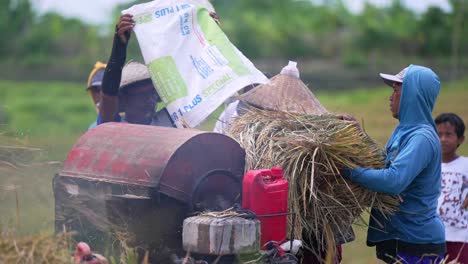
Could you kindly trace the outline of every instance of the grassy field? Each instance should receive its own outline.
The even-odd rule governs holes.
[[[52,178],[60,168],[60,162],[63,161],[76,140],[84,133],[95,118],[95,111],[82,84],[43,82],[20,82],[0,81],[0,146],[5,156],[0,156],[0,160],[8,159],[12,160],[12,164],[0,164],[0,228],[16,227],[23,234],[37,233],[39,230],[53,232],[53,214],[54,206],[52,188]],[[391,118],[388,98],[392,89],[382,86],[369,90],[359,90],[329,93],[313,86],[312,89],[324,106],[333,112],[350,113],[363,122],[364,127],[371,137],[383,146],[398,122]],[[442,112],[457,112],[466,122],[468,119],[468,108],[465,101],[468,97],[468,80],[450,84],[444,84],[434,112],[434,116]],[[365,228],[356,226],[357,240],[344,247],[344,263],[374,263],[373,250],[365,246]],[[468,142],[460,147],[459,154],[468,156]],[[6,146],[25,147],[20,151],[5,151]],[[204,128],[210,127],[213,123],[212,119]],[[33,148],[41,148],[39,152]]]

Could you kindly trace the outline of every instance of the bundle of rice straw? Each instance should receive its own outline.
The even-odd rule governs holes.
[[[64,233],[55,236],[44,234],[26,237],[18,237],[11,233],[2,233],[0,236],[0,263],[29,263],[33,264],[42,263],[73,263],[72,258],[72,243],[68,234]]]
[[[288,222],[295,227],[295,237],[304,239],[304,235],[309,236],[307,240],[318,242],[319,247],[311,250],[325,250],[327,245],[335,245],[335,237],[344,236],[352,224],[366,208],[375,208],[386,214],[393,213],[398,204],[398,198],[391,196],[372,192],[344,179],[340,174],[340,169],[357,167],[384,168],[384,153],[379,147],[361,128],[356,122],[344,120],[339,116],[328,113],[307,87],[295,76],[280,74],[273,78],[270,84],[259,86],[255,90],[267,104],[257,104],[231,122],[230,136],[238,140],[247,153],[247,170],[273,167],[278,165],[283,167],[285,177],[289,180],[289,211],[297,214],[295,223]],[[251,98],[242,97],[247,104],[252,105]],[[274,99],[276,93],[288,97]],[[298,106],[292,107],[301,99],[303,103]],[[300,94],[302,98],[293,98],[293,94]],[[308,97],[308,102],[302,99]]]

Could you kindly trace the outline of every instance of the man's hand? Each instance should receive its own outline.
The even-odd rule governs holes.
[[[129,14],[123,14],[125,15],[121,15],[119,21],[117,25],[116,31],[119,37],[120,41],[124,44],[126,44],[130,38],[131,34],[131,32],[133,29],[135,25],[135,21],[133,20],[133,16]]]
[[[217,14],[218,13],[212,12],[209,13],[210,15],[218,25],[219,27],[221,24],[219,18]]]
[[[77,245],[77,250],[76,248],[74,259],[75,264],[107,264],[109,263],[106,258],[99,254],[93,253],[92,253],[91,249],[87,243],[83,242],[79,242]]]
[[[338,118],[342,120],[354,122],[358,123],[357,119],[353,116],[349,114],[345,113],[341,114],[340,115],[339,113]]]
[[[357,120],[355,117],[349,114],[343,113],[344,114],[339,114],[337,117],[342,120],[349,122],[355,125],[361,129],[363,131],[365,131],[364,126],[364,122],[362,119],[362,126]]]

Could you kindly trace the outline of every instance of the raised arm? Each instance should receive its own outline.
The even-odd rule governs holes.
[[[120,17],[119,22],[116,27],[111,54],[104,74],[102,85],[102,93],[99,116],[98,119],[98,124],[107,122],[116,121],[118,113],[118,93],[121,79],[122,71],[126,59],[127,45],[131,35],[135,22],[130,14],[125,14]]]

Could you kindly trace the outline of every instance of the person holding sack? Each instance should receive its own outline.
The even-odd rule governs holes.
[[[130,62],[125,65],[126,56],[128,41],[130,40],[131,32],[135,24],[131,15],[127,14],[121,16],[117,25],[113,41],[112,52],[104,72],[102,83],[102,94],[100,102],[100,107],[96,124],[98,125],[108,122],[125,122],[137,124],[174,127],[167,110],[164,108],[156,112],[156,104],[161,100],[154,87],[147,69],[145,65],[137,62]]]
[[[102,81],[102,96],[99,104],[100,108],[97,119],[96,124],[97,125],[107,122],[125,122],[139,124],[172,127],[176,127],[165,107],[156,112],[155,110],[157,103],[161,102],[161,98],[157,92],[151,80],[150,74],[144,64],[136,62],[130,62],[124,66],[126,59],[127,47],[135,22],[132,15],[128,14],[122,14],[119,19],[114,36],[111,55],[107,64]],[[219,24],[219,19],[212,5],[207,0],[190,0],[191,3],[203,6],[208,9],[212,18]]]

